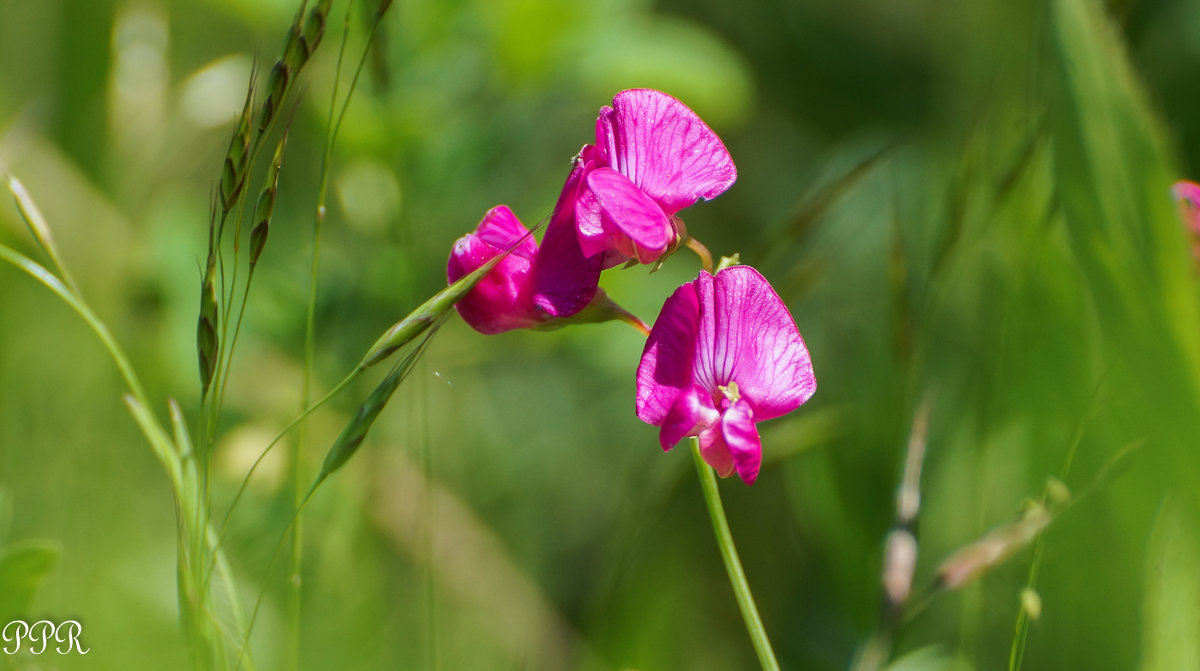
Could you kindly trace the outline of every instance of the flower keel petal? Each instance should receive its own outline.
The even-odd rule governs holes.
[[[479,332],[490,335],[518,328],[532,327],[545,319],[535,310],[530,300],[529,282],[532,260],[537,250],[536,243],[530,236],[494,267],[492,271],[454,306],[466,322]],[[447,263],[447,279],[451,283],[480,267],[502,252],[528,232],[506,206],[497,206],[487,213],[475,231],[460,238],[454,245]]]
[[[762,458],[761,442],[756,426],[752,409],[745,400],[739,400],[726,409],[721,417],[721,432],[736,471],[743,481],[748,485],[753,484],[759,472]]]
[[[720,413],[713,404],[711,396],[704,390],[693,385],[677,397],[663,421],[660,433],[660,442],[664,450],[670,450],[684,437],[697,435],[717,422],[720,417]]]
[[[728,477],[734,470],[734,463],[733,458],[723,436],[720,423],[699,433],[699,444],[701,456],[717,473],[721,478]]]
[[[670,219],[656,203],[624,175],[610,168],[597,168],[587,174],[585,191],[581,194],[577,211],[579,222],[580,244],[585,254],[591,255],[606,249],[616,249],[629,258],[635,258],[641,263],[651,263],[664,253],[675,237],[675,231]],[[597,227],[597,215],[601,218]]]

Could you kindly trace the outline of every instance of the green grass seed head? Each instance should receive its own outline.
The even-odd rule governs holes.
[[[305,15],[303,4],[289,30],[285,40],[281,58],[274,64],[268,79],[259,125],[260,135],[265,134],[271,124],[278,116],[284,98],[291,84],[318,46],[323,36],[331,3],[327,0],[322,0]]]
[[[247,170],[250,154],[250,133],[252,118],[252,104],[255,86],[252,80],[248,88],[246,100],[233,135],[224,161],[220,185],[220,197],[222,207],[226,213],[231,211],[246,182]]]
[[[277,145],[268,175],[266,184],[259,197],[254,216],[254,225],[250,235],[249,263],[251,268],[255,266],[261,254],[267,238],[276,198],[279,173],[281,167],[283,151],[287,140],[287,134],[286,130]]]
[[[283,99],[286,93],[291,78],[289,66],[282,60],[275,63],[268,77],[266,89],[266,97],[263,103],[260,119],[259,128],[260,135],[265,133],[278,114]]]
[[[206,271],[202,286],[200,306],[200,313],[197,326],[197,345],[202,391],[202,396],[206,394],[214,376],[217,362],[219,338],[217,328],[219,321],[215,283],[212,271]]]
[[[317,47],[322,39],[326,25],[328,13],[330,9],[331,0],[321,0],[310,12],[304,24],[302,36],[304,43],[307,48],[306,60]]]
[[[399,386],[411,371],[442,322],[438,322],[426,336],[398,362],[384,379],[361,405],[336,439],[327,454],[318,477],[318,483],[340,468],[351,458],[361,445],[372,426]]]

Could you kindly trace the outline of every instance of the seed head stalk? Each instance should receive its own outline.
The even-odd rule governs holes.
[[[376,13],[362,53],[339,111],[338,106],[340,78],[349,37],[354,0],[347,3],[343,34],[338,53],[326,129],[327,139],[322,158],[318,196],[313,228],[313,247],[310,275],[310,287],[305,326],[305,361],[302,384],[301,411],[309,406],[315,350],[315,311],[319,282],[321,232],[326,214],[326,198],[333,151],[341,125],[379,26],[391,2],[381,4]],[[297,669],[299,662],[300,630],[302,612],[301,592],[303,522],[300,513],[309,493],[305,493],[301,459],[306,441],[306,424],[302,421],[292,453],[292,481],[296,512],[292,527],[292,537],[289,579],[288,636],[288,669]]]

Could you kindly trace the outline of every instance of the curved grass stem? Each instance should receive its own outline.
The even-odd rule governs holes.
[[[337,109],[342,66],[349,38],[354,1],[347,3],[344,31],[338,54],[326,132],[327,137],[321,162],[320,183],[313,232],[313,249],[310,273],[310,288],[306,314],[304,367],[301,398],[301,410],[309,405],[315,347],[315,312],[319,281],[320,251],[321,233],[326,212],[326,198],[333,151],[342,122],[384,12],[377,12],[360,59],[345,96],[342,100],[340,111],[335,115]],[[288,622],[288,669],[298,668],[300,651],[301,597],[302,542],[303,522],[300,513],[308,495],[303,495],[303,472],[301,460],[304,446],[305,424],[300,424],[300,435],[293,448],[292,459],[292,476],[296,514],[291,526],[292,537],[290,563]]]
[[[77,313],[94,332],[115,363],[129,391],[125,398],[129,410],[168,475],[183,518],[193,521],[201,519],[198,513],[191,509],[199,504],[197,493],[188,491],[189,483],[195,481],[195,474],[185,474],[184,468],[194,456],[190,448],[185,455],[186,432],[182,424],[182,415],[173,403],[171,408],[175,439],[165,428],[152,411],[143,387],[130,361],[105,324],[91,309],[79,294],[52,272],[20,253],[4,245],[0,245],[0,259],[28,274],[49,289]],[[194,529],[193,545],[200,543],[211,543],[214,564],[219,564],[223,573],[228,573],[228,566],[222,552],[206,522],[203,528]],[[189,586],[196,601],[193,605],[193,616],[207,611],[207,590],[195,590],[195,584]],[[193,644],[203,640],[198,617],[193,617],[190,634],[193,638]],[[231,593],[227,596],[236,604],[236,594]],[[194,578],[197,572],[190,570],[185,574]],[[193,556],[191,566],[198,566]],[[227,587],[232,587],[232,581],[228,580]]]

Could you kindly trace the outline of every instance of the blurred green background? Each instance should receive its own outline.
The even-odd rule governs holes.
[[[1034,564],[1042,609],[1025,645],[1022,669],[1184,669],[1200,667],[1200,470],[1200,277],[1168,190],[1173,179],[1200,176],[1200,4],[1192,0],[949,2],[638,0],[397,0],[384,22],[334,153],[317,310],[316,388],[332,387],[383,330],[443,285],[448,247],[499,202],[530,224],[548,215],[576,150],[591,139],[596,112],[620,88],[654,86],[683,99],[721,134],[739,167],[739,182],[723,197],[683,212],[689,230],[718,254],[738,253],[768,276],[791,309],[811,351],[820,389],[800,411],[761,426],[767,464],[755,486],[721,482],[732,529],[784,669],[843,669],[879,621],[879,572],[909,428],[921,398],[932,398],[916,584],[931,584],[943,557],[1017,515],[1056,476],[1077,496],[1041,540],[968,587],[940,596],[898,634],[894,669],[1008,669],[1021,595]],[[741,669],[755,666],[686,451],[661,452],[655,430],[633,416],[634,375],[643,339],[617,323],[483,337],[452,317],[355,458],[320,491],[306,515],[301,669]],[[194,424],[199,405],[194,332],[210,200],[252,65],[273,63],[297,4],[289,0],[5,0],[0,3],[0,159],[42,206],[84,295],[119,337],[156,399],[178,398]],[[122,383],[105,352],[74,314],[24,274],[0,267],[0,543],[47,542],[60,551],[27,615],[83,622],[88,656],[0,656],[15,668],[164,669],[186,664],[175,587],[175,510],[167,481],[121,402]],[[301,78],[274,223],[252,292],[217,447],[218,516],[257,453],[299,410],[305,311],[320,160],[346,6],[335,1],[326,40]],[[239,507],[227,543],[245,601],[266,590],[254,641],[259,668],[282,668],[285,633],[283,571],[263,576],[291,510],[284,449],[273,452]],[[617,300],[649,322],[671,290],[697,273],[696,260],[682,253],[649,277],[643,268],[607,272],[602,283]],[[304,467],[315,474],[326,448],[376,380],[367,378],[310,420]],[[0,241],[36,257],[37,250],[12,206],[0,206]],[[348,55],[360,53],[372,2],[351,8]]]

